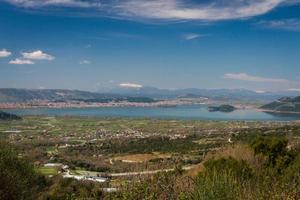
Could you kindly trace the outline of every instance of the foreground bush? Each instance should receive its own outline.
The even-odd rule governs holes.
[[[287,167],[294,158],[295,157],[295,153],[287,149],[288,142],[287,139],[280,137],[259,137],[253,141],[250,145],[254,150],[255,154],[262,154],[268,157],[268,167],[272,167],[278,171],[279,173]]]
[[[73,179],[65,179],[58,177],[57,177],[53,180],[53,184],[39,197],[39,199],[44,200],[65,200],[86,199],[93,200],[100,199],[103,197],[103,193],[100,186],[97,184],[90,182],[83,182],[77,181]]]
[[[0,199],[14,200],[21,199],[35,199],[38,195],[38,191],[41,191],[46,184],[45,178],[35,173],[34,168],[27,161],[23,159],[18,157],[17,153],[13,151],[10,147],[2,143],[0,146]]]

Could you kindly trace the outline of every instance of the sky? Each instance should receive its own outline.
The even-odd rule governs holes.
[[[300,91],[300,0],[140,0],[0,0],[0,88],[16,88],[75,89],[93,91],[106,91],[115,87],[138,88],[144,86],[150,86],[169,89],[192,88],[243,88],[260,92],[285,90]]]

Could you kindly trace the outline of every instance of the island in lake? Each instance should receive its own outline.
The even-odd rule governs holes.
[[[223,112],[232,112],[236,110],[236,108],[234,106],[230,105],[222,105],[218,106],[209,106],[208,109],[210,112],[218,112],[216,111]]]
[[[9,113],[1,111],[0,112],[0,120],[21,120],[22,118],[16,115]]]

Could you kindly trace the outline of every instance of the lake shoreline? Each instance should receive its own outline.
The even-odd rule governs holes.
[[[269,113],[282,114],[295,114],[300,115],[300,112],[286,111],[278,111],[274,110],[262,109],[257,109],[258,111],[263,112]]]
[[[280,116],[269,113],[264,112],[259,109],[254,108],[250,108],[238,109],[232,112],[209,112],[208,105],[199,104],[197,105],[182,105],[174,107],[103,107],[65,108],[37,108],[7,109],[3,109],[6,111],[17,115],[24,116],[30,115],[43,116],[71,116],[115,118],[141,118],[164,119],[180,119],[187,120],[185,119],[198,120],[223,121],[269,121],[279,121],[300,120],[300,115],[291,114],[286,116]]]

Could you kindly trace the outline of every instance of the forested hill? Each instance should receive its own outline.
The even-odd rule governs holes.
[[[300,96],[292,98],[290,97],[288,97],[282,98],[278,100],[265,105],[261,107],[262,109],[279,112],[299,112],[300,114]]]

